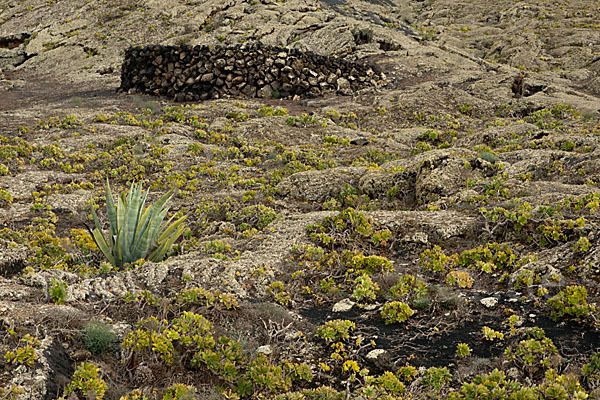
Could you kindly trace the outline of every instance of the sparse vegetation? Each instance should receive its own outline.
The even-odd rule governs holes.
[[[597,111],[599,10],[587,0],[576,2],[411,2],[403,10],[364,3],[296,7],[296,2],[249,2],[241,8],[209,1],[183,0],[166,3],[133,0],[18,0],[0,10],[2,63],[24,63],[0,72],[0,284],[0,354],[5,362],[0,379],[0,398],[14,400],[26,398],[150,400],[233,399],[423,400],[428,399],[567,400],[600,398],[598,224],[600,197],[597,157],[600,122]],[[387,77],[376,89],[346,92],[344,80],[372,79],[361,72],[342,76],[296,63],[282,75],[280,85],[261,85],[265,98],[246,97],[235,72],[238,55],[224,52],[214,66],[199,64],[240,94],[189,103],[140,93],[115,93],[124,49],[156,43],[181,45],[181,60],[170,65],[155,59],[149,69],[165,68],[164,85],[203,85],[179,74],[189,45],[202,42],[211,46],[251,45],[258,38],[323,55],[373,62]],[[314,98],[290,98],[284,86],[308,79],[332,90]],[[281,57],[256,58],[252,68],[280,71]],[[71,358],[54,383],[56,364]],[[18,32],[28,26],[41,31],[19,37]],[[339,27],[339,13],[350,23]],[[403,35],[418,39],[407,46]]]

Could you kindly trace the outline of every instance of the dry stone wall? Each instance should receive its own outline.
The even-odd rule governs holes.
[[[286,48],[244,44],[233,47],[183,46],[167,46],[157,45],[129,48],[126,52],[122,68],[121,83],[121,90],[126,91],[133,89],[139,92],[170,97],[180,101],[191,101],[230,96],[235,97],[284,97],[298,95],[302,97],[315,97],[329,91],[336,91],[342,94],[349,94],[359,89],[371,86],[375,86],[383,80],[384,76],[375,66]]]

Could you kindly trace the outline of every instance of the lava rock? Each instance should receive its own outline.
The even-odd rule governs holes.
[[[335,89],[341,94],[350,95],[355,91],[370,86],[376,86],[384,79],[382,74],[375,74],[376,67],[333,57],[301,52],[297,50],[256,44],[244,44],[232,47],[183,46],[148,46],[144,48],[131,48],[126,51],[122,67],[120,91],[142,93],[167,96],[177,101],[202,100],[227,96],[241,96],[266,98],[291,96],[310,97],[321,96],[324,91]]]

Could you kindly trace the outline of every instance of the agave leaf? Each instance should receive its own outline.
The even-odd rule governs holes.
[[[158,239],[158,243],[162,243],[163,241],[167,239],[176,231],[186,218],[186,216],[181,216],[178,220],[174,222],[166,229],[161,234]],[[173,218],[172,218],[168,221],[170,222]]]
[[[175,232],[169,238],[167,242],[167,245],[163,251],[162,254],[159,254],[159,259],[162,260],[171,249],[173,245],[178,238],[182,235],[185,230],[185,225],[181,224]]]
[[[111,252],[109,247],[105,239],[100,230],[96,227],[92,232],[92,235],[95,241],[99,248],[102,252],[107,258],[111,264],[115,265],[115,259]]]
[[[137,229],[135,233],[135,241],[132,253],[136,255],[141,255],[141,257],[145,257],[151,244],[152,240],[149,235],[149,230],[148,230],[151,220],[150,216],[151,214],[151,207],[147,206],[140,218]]]
[[[172,191],[170,191],[162,196],[152,207],[151,213],[149,217],[150,219],[150,234],[149,236],[152,242],[156,239],[157,230],[160,226],[169,208],[168,207],[164,208],[166,203],[172,196]]]
[[[127,205],[128,203],[124,193],[121,193],[119,197],[118,196],[117,213],[117,237],[121,234],[126,212]]]
[[[169,239],[183,222],[186,218],[185,216],[181,217],[175,222],[171,223],[175,217],[173,214],[169,220],[163,223],[160,228],[158,232],[159,234],[155,242],[159,246],[165,242],[169,240]]]
[[[157,240],[159,235],[160,235],[162,223],[169,209],[168,207],[162,210],[155,214],[152,218],[150,229],[149,237],[153,245],[159,245]]]
[[[128,203],[131,202],[131,197],[136,185],[133,181],[130,187],[127,195],[127,199]]]
[[[100,223],[97,215],[95,211],[94,204],[93,200],[91,200],[91,211],[95,227],[96,228],[101,232],[102,227]]]
[[[110,254],[110,250],[108,250],[108,246],[102,232],[102,227],[100,223],[96,212],[95,211],[93,200],[91,202],[91,211],[95,227],[93,231],[88,229],[92,235],[92,237],[97,246],[101,249],[104,254]],[[106,245],[106,249],[103,249],[102,244]],[[106,257],[111,259],[108,256]]]
[[[126,200],[125,207],[123,211],[124,212],[123,223],[124,225],[131,222],[130,215],[131,206],[132,202],[132,196],[136,186],[135,182],[132,182],[132,183],[127,194],[125,198]],[[125,234],[125,239],[127,239],[128,230],[121,231],[121,235]]]
[[[170,208],[169,206],[165,206],[164,202],[161,202],[161,204],[154,204],[152,212],[150,216],[151,222],[151,228],[154,230],[151,233],[151,237],[154,241],[157,237],[158,232],[160,232],[160,228],[162,225],[164,219]],[[163,200],[161,198],[159,201]]]
[[[122,259],[123,263],[127,263],[132,261],[131,259],[131,255],[129,251],[129,246],[127,234],[129,229],[130,222],[128,218],[128,213],[124,212],[124,216],[123,223],[120,229],[118,237],[119,243],[119,248],[122,255]]]
[[[113,248],[113,252],[115,261],[115,266],[118,267],[122,267],[123,265],[123,256],[120,241],[117,239]]]
[[[154,262],[158,262],[162,260],[158,257],[163,251],[163,250],[167,245],[167,241],[166,241],[156,248],[148,258],[149,261]]]
[[[173,192],[171,191],[169,191],[158,200],[158,201],[152,206],[158,210],[162,211],[165,204],[169,201],[173,194]]]
[[[110,235],[111,235],[110,239],[111,245],[114,245],[118,231],[118,227],[116,214],[116,210],[113,199],[108,179],[107,176],[106,200],[107,211],[109,219],[110,227]]]
[[[127,226],[125,233],[126,238],[127,251],[132,254],[134,248],[139,219],[143,211],[143,203],[141,193],[141,184],[138,184],[133,191],[130,191],[130,195],[128,199],[128,208],[126,212]]]
[[[157,242],[160,243],[165,239],[162,237],[165,231],[170,225],[174,218],[175,218],[175,214],[174,213],[166,222],[162,220],[160,228],[158,232],[159,236],[156,239]]]
[[[149,229],[150,224],[148,224],[148,228],[146,228],[144,234],[140,240],[139,244],[135,248],[135,254],[140,255],[140,257],[146,257],[150,251],[150,250],[155,242],[152,238],[150,232],[150,227]]]
[[[158,203],[152,206],[147,217],[147,225],[145,229],[144,233],[140,240],[138,247],[139,254],[143,254],[144,258],[148,254],[151,248],[156,242],[156,238],[163,219],[168,209],[160,210],[157,206]]]
[[[185,226],[181,225],[179,229],[175,232],[155,250],[149,259],[154,262],[162,261],[162,260],[166,254],[171,248],[174,243],[185,230]]]
[[[142,230],[144,222],[148,215],[150,207],[146,207],[145,204],[149,191],[147,190],[144,195],[139,206],[139,210],[137,218],[138,223],[136,227],[135,234],[136,238],[139,235]]]

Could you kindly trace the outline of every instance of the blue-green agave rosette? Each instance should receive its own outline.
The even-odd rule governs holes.
[[[161,261],[184,231],[185,227],[183,223],[186,218],[185,216],[173,221],[174,216],[164,223],[164,219],[169,210],[166,205],[173,195],[172,190],[165,194],[155,203],[144,208],[148,192],[143,193],[141,183],[132,183],[128,195],[122,192],[115,207],[109,183],[107,179],[106,196],[106,204],[110,227],[109,237],[106,241],[92,201],[91,211],[95,226],[91,233],[96,244],[112,265],[119,267],[143,258],[153,262]]]

